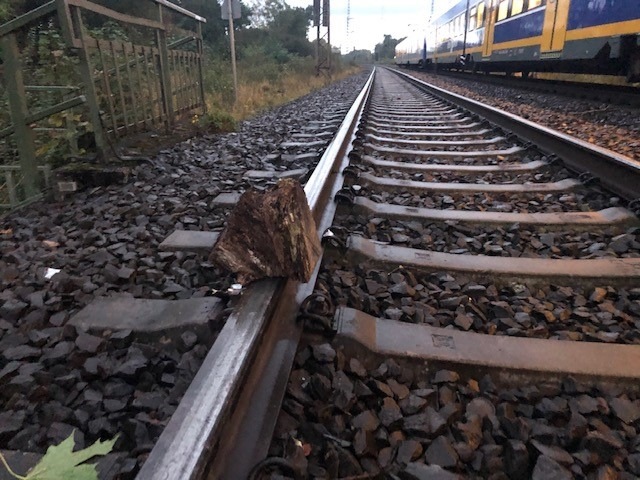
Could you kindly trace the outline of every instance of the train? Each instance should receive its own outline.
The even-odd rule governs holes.
[[[447,11],[430,23],[424,31],[413,32],[396,46],[395,63],[400,66],[410,65],[425,68],[468,70],[475,72],[503,72],[507,74],[520,73],[526,77],[532,72],[584,73],[614,75],[626,75],[628,82],[640,82],[640,0],[459,0]]]

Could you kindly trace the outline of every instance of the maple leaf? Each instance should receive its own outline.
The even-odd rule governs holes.
[[[118,437],[103,442],[99,441],[84,449],[75,452],[73,451],[74,443],[73,432],[69,437],[56,446],[50,446],[45,454],[39,462],[27,474],[24,478],[26,480],[98,480],[98,474],[95,465],[82,463],[96,456],[102,456],[110,453]]]

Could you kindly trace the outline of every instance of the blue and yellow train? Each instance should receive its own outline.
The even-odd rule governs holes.
[[[396,64],[401,65],[413,65],[426,66],[430,64],[443,69],[463,69],[488,72],[522,72],[524,76],[533,71],[626,75],[629,81],[640,81],[640,0],[461,0],[431,24],[425,34],[410,36],[396,46]]]

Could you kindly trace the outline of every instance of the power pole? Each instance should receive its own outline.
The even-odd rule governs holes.
[[[234,86],[234,102],[237,102],[238,94],[237,68],[236,61],[235,39],[234,30],[234,18],[240,18],[240,4],[238,0],[224,0],[221,11],[222,15],[222,19],[228,18],[229,24],[229,32],[232,67],[232,71]]]
[[[350,43],[351,35],[351,31],[350,27],[351,19],[350,4],[350,0],[348,0],[347,5],[347,16],[346,21],[347,25],[346,26],[347,30],[346,35],[346,39],[347,49],[351,48],[351,41]],[[346,52],[348,53],[349,50]]]
[[[325,74],[330,80],[331,76],[331,55],[330,26],[330,0],[314,0],[313,11],[313,17],[314,25],[317,29],[316,48],[316,75]]]

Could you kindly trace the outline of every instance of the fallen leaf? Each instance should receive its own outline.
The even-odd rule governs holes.
[[[307,457],[311,454],[312,450],[312,446],[309,444],[304,443],[302,447],[303,451],[305,457]]]
[[[48,240],[44,240],[43,243],[46,246],[51,248],[55,248],[59,246],[60,244],[57,242]]]
[[[45,454],[32,470],[26,475],[25,480],[98,480],[98,474],[95,465],[83,463],[96,456],[102,456],[108,454],[112,450],[117,438],[103,442],[98,441],[89,447],[73,452],[74,445],[73,432],[71,435],[57,446],[50,446]]]

